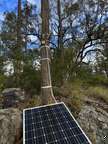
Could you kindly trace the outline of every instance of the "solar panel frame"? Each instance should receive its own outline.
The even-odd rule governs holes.
[[[23,144],[25,144],[25,111],[27,110],[31,110],[40,108],[49,107],[54,105],[63,104],[69,113],[72,118],[80,129],[82,133],[85,137],[89,143],[89,144],[93,144],[92,143],[83,130],[79,124],[74,117],[69,109],[64,102],[58,102],[60,103],[55,103],[46,105],[40,106],[29,108],[24,109],[23,112]]]

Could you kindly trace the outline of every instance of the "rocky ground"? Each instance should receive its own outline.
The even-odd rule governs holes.
[[[105,104],[101,102],[96,102],[98,101],[88,99],[86,102],[87,102],[82,108],[80,113],[79,114],[78,119],[77,119],[79,123],[86,133],[90,138],[92,140],[93,144],[108,144],[108,114],[106,110],[107,108],[108,110],[108,105]]]
[[[101,101],[99,101],[92,99],[88,98],[90,99],[85,99],[85,104],[83,105],[81,110],[77,118],[78,121],[82,128],[91,140],[92,140],[93,144],[108,144],[108,105]],[[6,109],[1,109],[0,112],[0,144],[22,144],[22,113],[19,109],[13,108],[10,108]]]
[[[21,113],[18,109],[10,108],[8,109],[4,109],[0,110],[0,144],[21,144],[22,132],[22,120]]]

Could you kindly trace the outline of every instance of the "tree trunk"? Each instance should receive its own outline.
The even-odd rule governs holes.
[[[28,1],[26,0],[26,4],[25,15],[25,25],[26,23],[25,28],[25,53],[27,56],[27,41],[28,35],[27,37],[28,29],[28,20],[29,10],[28,6],[29,8],[28,3]]]
[[[21,65],[21,58],[22,60],[21,53],[22,55],[21,50],[22,43],[21,34],[21,0],[18,0],[18,9],[17,24],[17,43],[15,53],[14,52],[15,56],[14,63],[15,63],[14,67],[14,71],[15,79],[16,87],[19,87],[20,83],[20,75],[22,66]]]
[[[61,9],[61,1],[59,0],[57,0],[57,6],[58,20],[58,24],[59,22],[58,29],[58,47],[62,55],[63,43],[63,33],[62,22]]]
[[[42,95],[41,93],[42,106],[43,104],[47,104],[53,102],[54,102],[54,100],[52,88],[51,78],[50,69],[50,60],[49,51],[50,53],[49,44],[49,11],[50,13],[49,8],[49,0],[41,0],[41,9],[42,25],[42,37],[41,41],[42,39],[41,44],[41,69],[42,85],[41,89]]]
[[[57,0],[57,6],[58,20],[58,52],[59,52],[57,56],[58,56],[60,62],[58,63],[60,63],[60,67],[59,67],[61,74],[60,73],[61,79],[60,77],[61,81],[61,84],[65,83],[64,82],[64,70],[63,72],[64,68],[64,54],[63,39],[63,31],[62,22],[61,7],[61,0]]]

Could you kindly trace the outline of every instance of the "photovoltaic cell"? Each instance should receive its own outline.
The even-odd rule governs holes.
[[[59,104],[54,104],[35,108],[25,109],[23,112],[23,144],[91,144],[90,140],[88,138],[80,127],[77,122],[64,103],[57,103]]]

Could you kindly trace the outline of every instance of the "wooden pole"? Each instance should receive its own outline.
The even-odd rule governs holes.
[[[42,105],[54,102],[53,92],[52,87],[51,79],[50,68],[50,59],[49,52],[50,54],[49,43],[49,12],[50,14],[49,7],[49,0],[41,0],[41,9],[42,25],[42,29],[41,33],[42,31],[41,44],[41,75],[42,79],[41,90],[41,95]]]
[[[17,20],[17,44],[14,54],[15,54],[14,65],[15,66],[14,69],[15,79],[16,87],[19,87],[20,85],[20,80],[21,66],[21,58],[22,60],[21,53],[22,50],[21,49],[22,44],[21,35],[21,18],[22,14],[21,7],[21,0],[18,0],[18,9],[17,13],[18,11]]]

